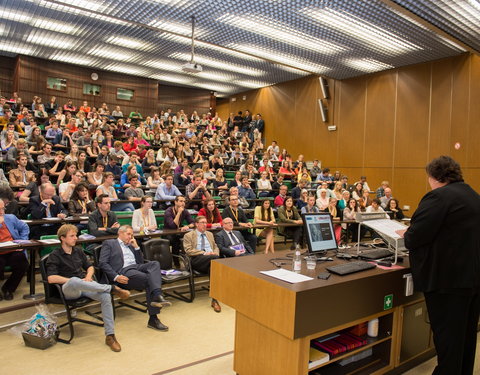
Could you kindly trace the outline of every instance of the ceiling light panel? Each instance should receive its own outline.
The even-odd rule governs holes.
[[[309,7],[302,10],[304,14],[315,19],[323,26],[328,27],[365,43],[369,48],[383,51],[389,54],[402,54],[421,49],[422,48],[386,30],[351,14],[327,8],[316,10]]]
[[[51,60],[53,60],[67,63],[72,64],[74,64],[86,66],[93,64],[94,60],[86,57],[82,55],[78,55],[59,53],[55,53],[48,58]]]
[[[313,73],[339,79],[349,78],[370,72],[453,56],[464,51],[460,46],[433,31],[398,9],[391,9],[384,0],[344,0],[284,1],[264,0],[222,1],[200,0],[45,0],[3,0],[0,10],[0,24],[4,26],[0,54],[13,56],[17,53],[100,69],[106,66],[113,70],[145,77],[162,76],[162,82],[168,82],[195,87],[199,83],[219,92],[238,93],[250,88],[292,80]],[[461,42],[471,45],[479,44],[477,7],[478,0],[421,0],[391,0],[403,4],[413,4],[419,18],[440,24],[445,32],[455,37],[462,36]],[[357,38],[355,32],[345,33],[323,23],[304,12],[305,8],[320,13],[332,9],[354,21],[361,20],[363,34],[368,30],[385,32],[380,40],[389,42],[392,37],[399,38],[404,52],[399,53],[376,46],[367,38]],[[196,16],[196,62],[203,66],[202,76],[183,73],[181,66],[190,60],[191,14]],[[420,48],[409,49],[412,44]],[[213,84],[224,86],[213,88]]]
[[[93,48],[87,52],[87,54],[109,59],[126,62],[134,59],[135,57],[132,51],[106,47],[105,45],[100,45]]]
[[[169,75],[160,74],[156,74],[149,77],[150,78],[155,79],[160,81],[170,83],[189,84],[193,84],[194,82],[195,81],[190,78],[186,78],[188,77]]]
[[[51,19],[39,18],[34,18],[31,23],[33,27],[67,34],[72,35],[76,35],[80,33],[82,29],[80,27],[76,27],[70,24],[62,22],[58,22]]]
[[[26,42],[43,46],[59,48],[60,49],[68,49],[72,48],[75,44],[75,40],[67,37],[63,34],[60,35],[41,31],[37,30],[32,30],[27,36],[25,40]]]
[[[219,46],[197,40],[196,39],[195,44],[196,51],[198,49],[202,51],[213,52],[217,52],[226,55],[235,57],[244,60],[250,61],[263,62],[263,60],[256,57],[245,54],[231,49],[226,47]],[[173,41],[180,44],[185,45],[191,45],[191,37],[183,36],[176,35],[167,33],[158,34],[158,37],[165,40]]]
[[[297,67],[296,68],[304,70],[310,73],[319,74],[326,74],[331,69],[320,64],[316,64],[294,56],[280,53],[274,50],[268,50],[259,46],[245,45],[238,45],[233,43],[228,46],[234,49],[256,55],[268,60],[282,64],[288,65],[293,68]]]
[[[111,36],[106,39],[106,42],[112,44],[127,48],[136,49],[146,50],[151,48],[152,46],[148,43],[146,43],[142,41],[118,36]]]
[[[296,30],[291,27],[276,20],[251,14],[240,16],[227,13],[216,20],[252,33],[256,33],[281,42],[285,44],[290,44],[303,49],[310,49],[318,53],[325,54],[334,54],[345,50],[345,48],[327,41],[321,40],[311,35]]]
[[[372,59],[365,58],[363,59],[348,59],[344,61],[344,64],[365,73],[370,73],[384,70],[394,68],[393,66],[388,64],[377,61]]]

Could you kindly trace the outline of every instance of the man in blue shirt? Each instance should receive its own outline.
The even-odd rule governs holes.
[[[253,200],[249,202],[249,208],[251,208],[255,207],[255,203],[256,195],[252,188],[250,187],[249,180],[247,176],[243,176],[241,180],[241,185],[238,189],[238,193],[239,197],[242,197],[248,200]]]
[[[165,200],[165,202],[160,202],[158,206],[162,209],[165,209],[171,206],[176,197],[182,195],[178,188],[173,184],[173,176],[170,174],[165,177],[165,182],[159,185],[156,191],[155,196],[155,200]]]

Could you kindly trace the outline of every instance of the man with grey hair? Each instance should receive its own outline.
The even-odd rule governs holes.
[[[111,283],[125,289],[134,289],[141,290],[145,289],[149,316],[147,327],[162,331],[168,331],[168,327],[160,322],[157,316],[160,312],[160,308],[172,305],[162,296],[161,285],[162,280],[160,266],[157,261],[148,261],[145,263],[140,249],[133,235],[133,230],[131,226],[127,225],[122,225],[118,230],[118,238],[104,241],[102,247],[100,254],[99,265],[104,273],[104,282]]]
[[[55,187],[50,183],[43,183],[39,189],[39,196],[30,197],[28,211],[30,213],[33,220],[47,219],[48,220],[55,218],[63,219],[67,216],[68,212],[62,204],[60,197],[56,193]],[[39,239],[41,235],[51,235],[56,233],[60,226],[60,221],[54,221],[52,222],[48,222],[44,224],[32,226],[31,229],[31,234],[30,238],[35,239]]]

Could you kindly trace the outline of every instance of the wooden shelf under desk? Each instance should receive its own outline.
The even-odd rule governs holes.
[[[415,300],[419,296],[405,297],[403,275],[409,272],[408,261],[404,262],[405,268],[390,270],[374,269],[342,277],[333,274],[328,280],[320,280],[315,277],[320,272],[324,272],[326,264],[318,265],[314,271],[301,270],[305,275],[312,276],[312,280],[296,284],[290,284],[259,273],[273,268],[268,259],[285,256],[286,252],[277,252],[273,255],[263,255],[214,260],[211,266],[210,290],[211,296],[228,305],[236,310],[234,369],[238,375],[307,375],[309,371],[330,374],[384,374],[394,368],[396,355],[399,351],[399,323],[401,306]],[[379,332],[381,336],[366,345],[336,356],[326,363],[312,369],[308,369],[310,341],[370,320],[379,317]],[[338,365],[339,360],[370,348],[374,351],[374,356],[343,366]],[[384,297],[393,294],[393,308],[384,311]],[[327,265],[345,262],[339,259]]]

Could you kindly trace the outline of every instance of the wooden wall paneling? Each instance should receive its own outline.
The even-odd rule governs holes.
[[[470,70],[470,83],[469,88],[470,92],[469,99],[468,137],[467,142],[462,146],[466,148],[466,159],[462,166],[465,168],[480,168],[480,89],[480,85],[478,84],[480,81],[480,56],[473,55],[471,59]]]
[[[430,188],[428,184],[427,177],[424,167],[420,167],[416,168],[396,168],[394,179],[390,181],[392,188],[392,195],[399,200],[400,206],[408,205],[412,208],[404,214],[411,217],[416,209],[420,200]]]
[[[366,109],[366,124],[364,142],[364,167],[391,167],[393,159],[392,146],[392,142],[394,135],[395,107],[396,74],[388,71],[367,78]],[[362,137],[357,140],[362,142]]]
[[[337,164],[338,168],[342,169],[354,167],[363,167],[363,134],[365,125],[366,93],[366,84],[364,79],[349,79],[338,83],[339,99],[335,110],[337,118],[338,148],[337,155]]]
[[[268,108],[266,113],[269,119],[273,118],[274,123],[270,125],[271,133],[267,132],[271,140],[277,140],[279,145],[280,149],[286,148],[289,153],[294,157],[299,153],[298,142],[298,138],[292,135],[292,131],[296,129],[297,125],[295,119],[296,115],[295,110],[295,92],[297,87],[295,81],[291,81],[270,87],[272,98],[271,102],[272,106]],[[266,121],[266,126],[269,126]]]
[[[210,112],[210,91],[208,90],[199,89],[184,87],[171,86],[160,84],[158,87],[158,100],[157,111],[166,110],[171,107],[174,113],[182,109],[188,114],[196,110],[200,116],[204,113]]]
[[[322,120],[318,121],[318,117],[312,108],[318,107],[317,101],[319,90],[319,82],[317,77],[307,77],[310,79],[298,80],[297,84],[295,100],[295,121],[286,129],[295,140],[295,147],[298,152],[292,155],[295,161],[299,153],[304,154],[306,160],[312,160],[320,157],[319,154],[322,153],[325,145],[324,139],[319,136],[319,128],[322,127]]]
[[[0,94],[6,98],[10,99],[13,93],[15,64],[16,64],[15,58],[3,56],[0,56]]]
[[[480,169],[477,165],[477,167],[464,168],[462,167],[463,176],[466,183],[468,184],[479,193],[480,193]]]
[[[440,155],[449,153],[450,149],[450,134],[452,123],[452,88],[453,78],[452,71],[453,59],[445,59],[431,63],[432,70],[431,73],[431,96],[429,142],[429,150],[428,161]]]
[[[452,101],[452,118],[450,146],[450,150],[449,154],[462,165],[464,165],[466,161],[466,149],[467,139],[469,138],[468,131],[468,127],[470,104],[469,98],[470,92],[470,71],[469,67],[471,60],[468,55],[465,55],[453,60],[452,72],[453,74]],[[458,142],[464,146],[457,150],[454,148],[454,144]]]
[[[139,110],[144,116],[151,115],[155,112],[157,98],[156,81],[145,78],[130,76],[118,73],[79,67],[73,65],[22,56],[19,58],[18,81],[18,90],[25,102],[30,102],[35,95],[41,96],[44,102],[48,102],[51,96],[56,96],[58,103],[63,105],[70,97],[76,106],[80,106],[84,100],[88,101],[89,105],[98,107],[105,101],[112,111],[115,105],[119,105],[126,116],[133,110]],[[46,89],[46,81],[49,76],[67,79],[67,92]],[[133,101],[124,101],[116,99],[116,91],[118,87],[135,90],[135,96]],[[83,83],[97,84],[101,86],[101,94],[97,96],[83,94]],[[99,75],[99,81],[91,81],[90,74],[95,70]]]
[[[396,110],[394,153],[394,167],[423,167],[428,160],[428,141],[429,121],[431,69],[430,64],[421,64],[404,68],[398,72]]]

